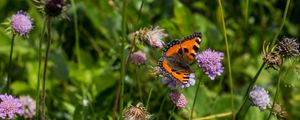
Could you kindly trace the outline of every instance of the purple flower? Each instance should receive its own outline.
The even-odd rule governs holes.
[[[29,96],[20,96],[19,98],[23,105],[24,115],[23,113],[24,118],[33,118],[35,116],[36,112],[36,101]]]
[[[181,109],[185,107],[186,106],[188,102],[184,95],[181,93],[175,93],[173,92],[169,94],[170,97],[172,102],[179,108]]]
[[[252,105],[259,107],[260,110],[263,110],[267,108],[270,104],[270,99],[267,91],[263,88],[258,86],[253,86],[255,87],[251,90],[253,91],[250,91],[249,96],[250,101],[251,99]]]
[[[209,49],[208,49],[204,51],[200,54],[197,54],[196,58],[198,63],[199,67],[203,68],[202,69],[208,76],[211,80],[214,80],[217,75],[221,75],[223,72],[224,67],[222,67],[221,60],[223,60],[224,54],[221,52],[217,52],[213,50]]]
[[[195,74],[193,73],[191,73],[189,77],[190,77],[188,81],[186,82],[188,83],[182,83],[175,79],[165,74],[163,78],[162,77],[162,82],[163,84],[167,84],[171,89],[175,89],[175,88],[179,87],[183,89],[184,88],[186,88],[190,86],[195,84],[195,80],[194,77],[195,79]]]
[[[141,51],[138,51],[130,55],[129,59],[135,64],[140,65],[145,64],[147,59],[146,56],[146,54]]]
[[[26,12],[22,11],[18,11],[17,13],[12,16],[10,20],[12,22],[10,22],[13,32],[21,36],[25,36],[32,30],[33,26],[32,24],[33,24],[31,19],[27,14]]]
[[[277,49],[279,52],[279,54],[286,58],[291,58],[297,56],[299,56],[300,54],[300,49],[299,51],[300,45],[297,41],[297,39],[293,38],[286,38],[286,37],[282,39],[278,44]]]
[[[0,118],[5,119],[11,119],[16,118],[14,117],[18,114],[19,115],[23,115],[24,111],[22,108],[23,105],[20,100],[10,95],[4,94],[5,95],[0,95]]]

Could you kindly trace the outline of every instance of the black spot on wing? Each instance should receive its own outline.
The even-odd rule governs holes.
[[[199,46],[198,48],[195,44],[193,47],[193,49],[196,53],[197,52],[199,48]]]
[[[183,48],[184,52],[187,53],[190,51],[186,48]]]
[[[196,57],[196,54],[194,53],[190,53],[191,56]]]
[[[183,53],[182,49],[180,49],[177,51],[179,52],[177,53],[182,55]]]

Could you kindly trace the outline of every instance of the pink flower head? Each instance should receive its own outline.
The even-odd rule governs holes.
[[[24,115],[23,113],[24,118],[33,118],[35,116],[36,112],[36,101],[29,96],[20,96],[19,98],[23,105]]]
[[[17,115],[22,115],[24,114],[24,110],[22,108],[23,105],[21,101],[18,99],[10,95],[4,94],[5,95],[0,95],[0,118],[5,119],[11,119],[15,118],[16,115],[19,114]]]
[[[172,102],[179,108],[181,109],[185,107],[186,106],[188,102],[184,95],[181,93],[175,93],[173,92],[169,94],[170,97]]]
[[[10,22],[13,32],[21,36],[25,36],[32,30],[33,26],[32,20],[31,19],[27,14],[27,13],[23,11],[19,11],[11,17],[11,20],[10,18],[11,24]]]
[[[146,56],[146,54],[145,53],[141,51],[136,51],[138,52],[134,52],[134,53],[130,55],[129,59],[135,64],[140,65],[145,64],[147,59]]]

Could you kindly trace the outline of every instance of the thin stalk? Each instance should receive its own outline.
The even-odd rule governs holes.
[[[120,115],[122,115],[124,100],[124,90],[125,74],[125,49],[126,35],[126,31],[127,15],[127,5],[128,1],[126,0],[124,0],[123,3],[123,8],[122,19],[123,17],[122,22],[122,31],[121,48],[121,79],[120,77],[121,82],[121,86],[120,101]]]
[[[245,105],[247,105],[246,102],[248,101],[247,97],[248,99],[248,95],[250,91],[250,90],[253,86],[257,80],[257,79],[260,74],[266,63],[264,61],[263,63],[254,77],[248,87],[246,93],[244,97],[244,103],[243,104],[237,113],[236,118],[239,118],[241,116],[241,112],[246,113],[248,111],[249,107],[248,106],[246,109],[243,107],[247,107]]]
[[[225,23],[223,10],[221,0],[218,0],[218,3],[220,7],[221,13],[222,24],[224,35],[226,48],[227,60],[228,67],[229,77],[230,85],[231,101],[231,109],[233,113],[232,115],[232,119],[234,119],[234,101],[233,86],[233,82],[231,68],[230,54],[229,49],[228,40],[227,36],[226,27]]]
[[[200,86],[200,81],[198,81],[197,87],[195,95],[193,102],[193,103],[190,115],[190,120],[191,120],[193,115],[194,109],[196,102],[199,90]]]
[[[167,97],[164,96],[161,104],[159,110],[157,118],[159,120],[159,116],[161,115],[162,109],[166,100]]]
[[[246,0],[246,4],[245,13],[245,27],[247,27],[248,23],[248,16],[249,4],[249,0]]]
[[[268,119],[269,120],[270,120],[272,113],[273,109],[278,98],[278,96],[280,89],[281,80],[282,68],[280,68],[278,77],[276,78],[278,78],[276,90],[274,99],[272,105],[272,107],[269,114]]]
[[[173,116],[174,112],[176,108],[176,106],[174,104],[172,111],[171,110],[171,114],[168,119],[168,120],[172,120],[171,119]]]
[[[119,81],[117,85],[119,86],[117,86],[116,97],[115,98],[113,111],[112,116],[112,120],[115,120],[117,118],[115,117],[117,113],[118,105],[120,94],[120,87],[121,89],[120,85],[121,87],[120,83]]]
[[[47,33],[48,31],[47,38],[47,44],[46,53],[44,66],[44,70],[43,74],[44,74],[43,78],[42,87],[42,105],[41,109],[42,113],[41,119],[44,120],[46,119],[45,108],[46,104],[45,106],[46,93],[45,89],[47,88],[45,88],[46,82],[47,71],[48,55],[50,50],[51,42],[51,17],[46,18],[48,19],[47,22]]]
[[[140,71],[138,66],[135,66],[135,72],[136,74],[135,81],[137,81],[138,91],[139,96],[141,101],[143,101],[143,95],[141,81],[140,76],[139,78],[140,72],[138,71]]]
[[[40,107],[40,79],[41,75],[40,70],[41,72],[42,55],[42,50],[41,52],[42,47],[42,43],[44,39],[44,35],[46,26],[46,19],[44,19],[44,24],[43,24],[41,36],[39,41],[38,52],[38,69],[37,88],[36,93],[37,91],[36,96],[36,119],[40,118],[39,117]]]
[[[147,111],[148,110],[149,102],[152,94],[153,88],[151,88],[147,99],[146,106]]]
[[[76,11],[76,5],[74,0],[71,0],[71,3],[74,9],[73,10],[74,20],[75,34],[75,46],[76,56],[79,67],[80,69],[81,67],[79,66],[81,66],[80,51],[79,40],[78,25],[78,21]]]
[[[137,22],[138,24],[135,25],[139,25],[139,22],[141,15],[141,13],[144,3],[145,0],[142,0],[141,6],[140,6],[138,14]]]
[[[12,71],[12,60],[13,52],[14,42],[16,34],[14,33],[13,32],[12,37],[11,45],[10,52],[9,62],[8,73],[7,88],[8,93],[10,90],[10,83],[12,79],[11,73]]]
[[[263,63],[259,69],[259,70],[254,77],[251,82],[247,89],[246,94],[244,98],[244,100],[248,98],[248,93],[249,95],[250,90],[254,85],[258,78],[258,77],[260,74],[266,63],[264,61]]]
[[[271,48],[271,45],[272,47],[274,41],[276,40],[282,29],[285,23],[286,19],[289,6],[290,2],[290,0],[287,0],[287,2],[285,8],[284,15],[283,16],[283,20],[280,27],[278,32],[275,34],[274,38],[270,41],[269,48]]]
[[[214,119],[221,118],[229,116],[233,115],[232,114],[232,112],[225,112],[227,113],[222,113],[208,116],[194,119],[192,120],[209,120]]]

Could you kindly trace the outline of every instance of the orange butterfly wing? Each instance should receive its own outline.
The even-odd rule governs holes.
[[[179,70],[171,66],[175,66],[173,63],[167,60],[166,57],[170,57],[174,55],[180,54],[181,57],[186,56],[190,62],[193,61],[200,46],[201,38],[201,34],[199,33],[194,33],[193,35],[185,37],[183,40],[174,40],[168,43],[165,47],[163,51],[163,56],[160,61],[160,66],[165,73],[179,81],[181,83],[187,83],[187,82],[189,79],[190,71],[192,71],[187,69],[185,70]],[[181,65],[182,63],[186,63],[188,62],[182,61],[181,60]],[[184,59],[179,59],[182,60]]]

